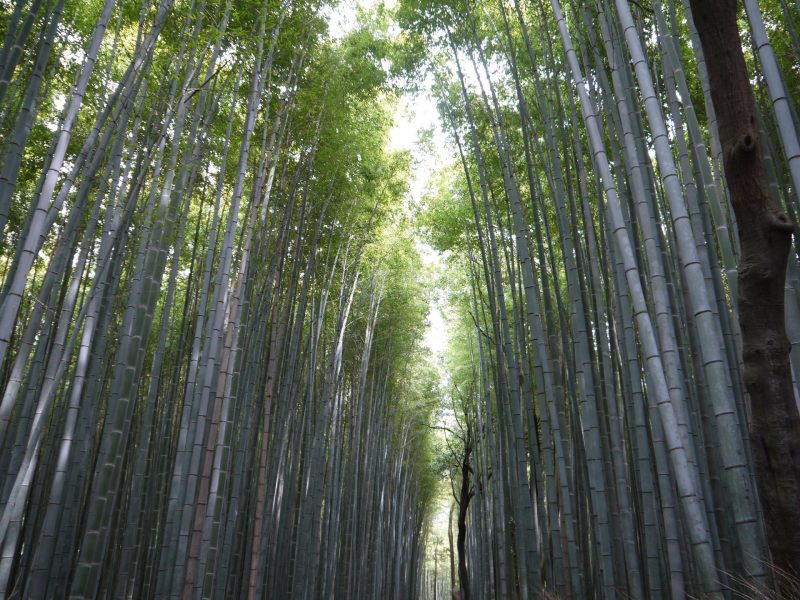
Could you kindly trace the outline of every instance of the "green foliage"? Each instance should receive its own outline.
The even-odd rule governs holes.
[[[427,241],[437,250],[441,252],[463,249],[465,243],[469,243],[474,223],[472,207],[467,193],[465,180],[460,176],[460,170],[454,165],[438,170],[431,183],[432,190],[423,198],[423,203],[418,209],[418,221]]]

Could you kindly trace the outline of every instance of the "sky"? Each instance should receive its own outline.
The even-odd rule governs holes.
[[[413,155],[412,173],[407,200],[412,207],[420,203],[429,186],[430,180],[438,167],[449,159],[444,135],[439,126],[435,103],[429,93],[423,88],[420,92],[404,95],[399,103],[395,117],[395,124],[390,133],[389,148],[393,150],[408,150]],[[424,344],[439,358],[448,344],[446,322],[438,298],[433,298],[430,305],[429,324],[424,337]],[[423,240],[417,238],[417,247],[425,265],[435,273],[441,268],[442,256]],[[418,144],[420,136],[424,131],[433,131],[432,144]]]

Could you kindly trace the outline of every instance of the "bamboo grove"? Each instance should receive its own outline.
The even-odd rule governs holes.
[[[396,0],[357,11],[353,27],[337,35],[330,19],[347,4],[315,0],[0,0],[0,580],[0,600],[51,598],[569,598],[691,598],[792,597],[800,593],[800,421],[796,375],[800,370],[800,250],[794,229],[800,210],[800,147],[795,99],[800,97],[800,4],[795,0]],[[434,95],[452,162],[440,166],[419,206],[410,195],[413,157],[389,144],[399,95],[415,88]],[[422,342],[433,286],[417,233],[441,253],[452,322],[443,378]],[[448,576],[432,519],[443,488],[451,496]],[[747,119],[723,103],[733,98]]]
[[[0,129],[2,133],[0,363],[0,598],[119,598],[414,597],[423,556],[423,522],[435,481],[430,473],[428,428],[434,381],[418,346],[427,308],[423,270],[400,207],[409,168],[407,153],[386,151],[392,93],[382,62],[387,48],[379,26],[358,28],[339,41],[329,39],[322,5],[317,2],[168,0],[17,0],[0,4],[4,35],[0,57]]]
[[[748,152],[757,138],[767,171],[767,196],[781,211],[773,226],[788,243],[776,258],[783,266],[775,306],[782,321],[784,305],[789,342],[771,338],[777,352],[789,353],[792,374],[798,371],[798,251],[788,241],[798,210],[797,68],[799,8],[797,3],[745,1],[737,23],[736,2],[499,0],[491,2],[405,0],[397,12],[409,45],[427,52],[421,70],[431,79],[443,124],[457,153],[453,169],[442,173],[422,208],[421,221],[432,244],[448,255],[450,297],[457,322],[448,361],[451,404],[459,419],[448,440],[462,449],[452,468],[454,519],[466,541],[450,578],[465,598],[707,598],[767,597],[769,589],[787,598],[797,595],[797,521],[764,519],[781,503],[797,507],[798,389],[790,378],[787,394],[766,397],[786,419],[772,419],[792,453],[786,460],[788,485],[762,485],[750,441],[753,415],[768,410],[749,402],[761,373],[743,362],[762,356],[743,340],[739,290],[747,282],[752,294],[766,293],[767,275],[741,260],[750,222],[738,222],[731,201],[733,171],[726,164],[735,151]],[[743,150],[725,148],[712,99],[716,94],[690,5],[709,22],[719,19],[740,29],[758,110]],[[427,598],[442,594],[429,570],[426,574]],[[734,55],[729,44],[719,54]]]

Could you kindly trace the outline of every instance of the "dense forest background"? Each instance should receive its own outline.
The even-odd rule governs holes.
[[[800,4],[795,0],[491,0],[407,0],[359,5],[309,0],[0,0],[0,600],[39,598],[493,598],[792,598],[800,594],[800,267],[795,226],[800,208],[800,149],[796,100],[800,95]],[[397,147],[400,108],[438,111],[438,127],[422,132],[414,149]],[[447,349],[439,354],[424,342],[437,302],[447,321]]]

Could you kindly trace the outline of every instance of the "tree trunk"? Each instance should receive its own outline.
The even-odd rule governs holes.
[[[450,575],[450,584],[451,588],[456,588],[455,567],[455,561],[453,543],[453,533],[452,520],[455,504],[451,504],[448,519],[448,531],[449,553]]]
[[[743,342],[744,378],[751,404],[750,432],[758,487],[765,515],[768,541],[775,566],[795,573],[800,572],[800,529],[791,525],[800,522],[800,419],[794,395],[789,360],[789,345],[784,324],[784,283],[793,226],[772,200],[762,154],[755,104],[742,51],[737,24],[737,2],[733,0],[692,0],[691,7],[708,68],[712,101],[717,116],[725,172],[738,225],[741,248],[738,306]]]
[[[457,539],[458,567],[461,595],[462,600],[470,600],[470,593],[469,578],[466,561],[465,549],[467,512],[470,500],[474,494],[470,482],[472,472],[471,461],[472,445],[471,438],[469,434],[464,443],[464,450],[461,468],[461,480],[460,495],[458,505],[458,526]]]

